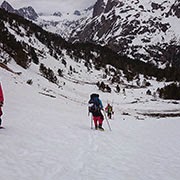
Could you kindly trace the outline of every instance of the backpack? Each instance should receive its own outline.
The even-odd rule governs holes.
[[[89,106],[89,112],[94,113],[100,111],[101,107],[100,109],[101,106],[99,98],[99,95],[97,94],[92,94],[90,95]]]
[[[109,106],[108,108],[108,112],[111,113],[112,111],[112,106]]]

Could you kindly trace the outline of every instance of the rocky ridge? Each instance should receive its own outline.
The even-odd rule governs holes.
[[[33,20],[37,20],[38,16],[38,15],[35,11],[31,6],[25,7],[18,9],[18,10],[13,8],[7,1],[5,1],[1,4],[0,8],[4,9],[9,12],[18,14],[19,15],[27,19],[35,21]]]

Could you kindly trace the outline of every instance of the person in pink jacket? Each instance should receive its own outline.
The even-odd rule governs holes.
[[[2,87],[0,82],[0,128],[1,126],[2,121],[1,117],[3,113],[2,112],[2,108],[4,101],[4,99]]]

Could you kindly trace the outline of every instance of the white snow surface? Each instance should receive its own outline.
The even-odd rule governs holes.
[[[29,70],[24,70],[15,64],[11,63],[10,68],[16,71],[21,71],[22,75],[17,75],[9,72],[3,69],[0,69],[1,80],[5,98],[2,117],[4,129],[0,129],[0,164],[1,180],[106,180],[176,180],[180,179],[180,141],[178,140],[180,136],[180,124],[179,117],[169,117],[161,118],[145,116],[141,113],[172,113],[179,112],[179,104],[159,99],[153,101],[151,96],[144,95],[147,89],[126,89],[126,95],[120,94],[113,92],[111,94],[98,91],[95,85],[88,84],[81,82],[77,83],[72,80],[63,79],[66,85],[59,88],[55,85],[49,82],[37,73],[35,64],[30,66]],[[103,124],[106,131],[102,132],[90,128],[91,124],[91,116],[88,116],[87,109],[87,103],[91,92],[99,93],[104,106],[106,106],[107,102],[113,103],[113,107],[115,112],[113,119],[108,121],[113,131],[110,131],[106,119]],[[83,73],[87,80],[93,82],[93,74]],[[34,84],[30,85],[25,82],[29,79],[32,79]],[[154,83],[152,89],[160,85]]]

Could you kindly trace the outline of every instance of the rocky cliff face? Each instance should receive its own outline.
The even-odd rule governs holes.
[[[174,1],[176,2],[171,6],[169,13],[168,11],[168,16],[177,16],[175,17],[180,18],[180,1],[178,0]]]
[[[85,24],[81,24],[78,29],[71,34],[70,41],[78,41],[82,42],[86,41],[108,46],[109,47],[120,54],[128,55],[130,57],[135,58],[154,63],[155,65],[159,65],[172,66],[177,59],[180,58],[180,30],[180,4],[179,0],[170,1],[166,1],[160,0],[156,1],[144,0],[143,2],[138,0],[98,0],[95,5],[92,18],[88,19]],[[167,52],[170,54],[174,54],[174,58],[168,57]]]
[[[4,9],[9,12],[13,13],[17,13],[17,12],[7,1],[3,1],[3,2],[0,7],[0,8]]]
[[[21,8],[18,10],[19,15],[23,16],[25,18],[32,20],[36,20],[38,17],[38,15],[35,11],[31,6],[27,7]]]
[[[19,15],[27,19],[32,20],[36,20],[38,17],[38,15],[35,11],[31,6],[27,7],[25,7],[18,9],[19,10],[13,8],[7,1],[5,1],[1,4],[0,8],[4,9],[9,12],[18,14]]]
[[[103,0],[97,0],[97,1],[94,6],[93,15],[93,17],[99,16],[104,10],[105,8],[105,4]]]

